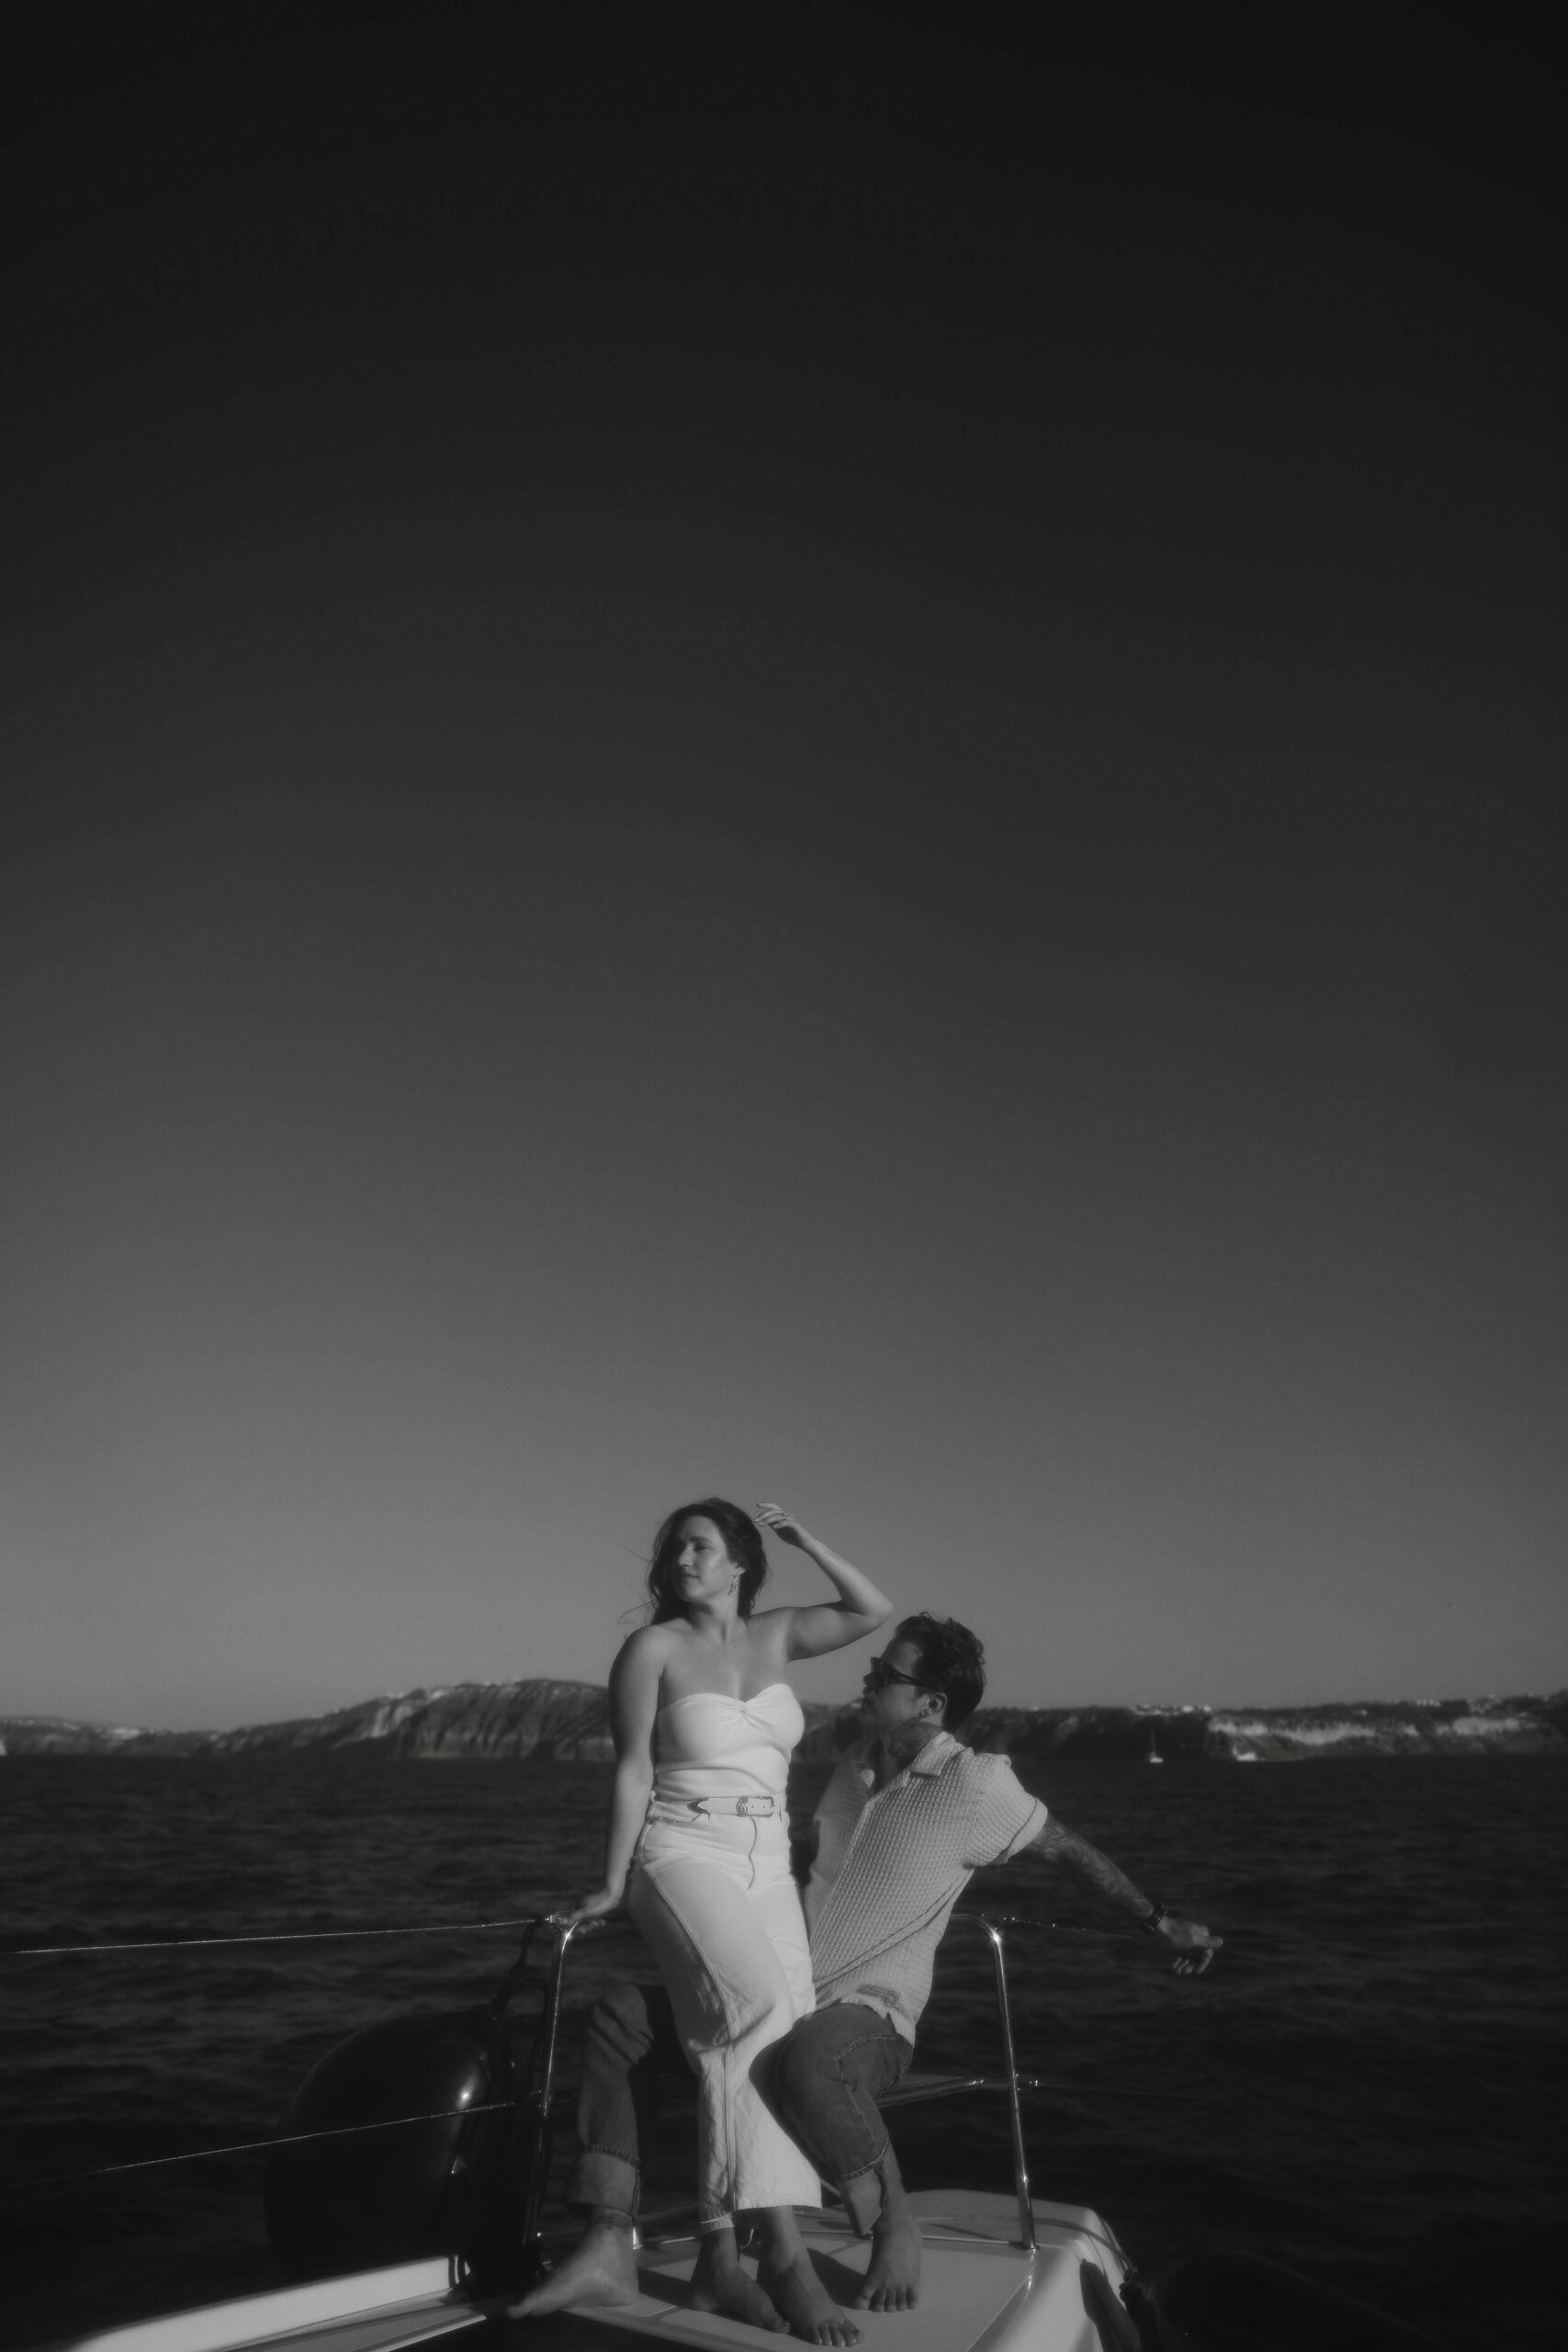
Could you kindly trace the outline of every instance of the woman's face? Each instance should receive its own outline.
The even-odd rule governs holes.
[[[673,1584],[676,1597],[683,1606],[713,1601],[727,1593],[738,1572],[718,1528],[705,1515],[691,1514],[682,1521],[676,1535]]]

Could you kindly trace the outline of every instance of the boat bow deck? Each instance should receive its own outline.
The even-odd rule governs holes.
[[[1096,2273],[1114,2301],[1126,2265],[1111,2234],[1089,2210],[1035,2200],[1036,2248],[1018,2245],[1019,2219],[1013,2199],[1007,2195],[937,2190],[910,2197],[925,2250],[920,2301],[912,2313],[855,2312],[867,2352],[1119,2352],[1119,2337],[1103,2324],[1104,2298],[1085,2272]],[[293,2288],[74,2338],[52,2352],[389,2352],[478,2328],[499,2316],[495,2305],[479,2306],[453,2292],[445,2263],[428,2262]],[[693,2309],[688,2294],[697,2242],[687,2237],[650,2242],[638,2256],[644,2290],[633,2303],[503,2325],[512,2352],[644,2352],[652,2342],[695,2346],[702,2351],[778,2352],[782,2339],[725,2316]],[[804,2234],[829,2290],[842,2302],[853,2294],[870,2255],[840,2211],[801,2212]]]

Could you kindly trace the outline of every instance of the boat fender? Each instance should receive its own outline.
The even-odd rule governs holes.
[[[397,2016],[352,2034],[328,2052],[305,2078],[286,2109],[279,2138],[315,2133],[333,2135],[274,2148],[264,2170],[264,2208],[269,2243],[285,2278],[297,2281],[464,2251],[488,2226],[514,2164],[515,2111],[466,2113],[467,2109],[493,2109],[513,2096],[516,2061],[500,2019],[481,2010]],[[431,2117],[433,2120],[396,2123],[402,2117]]]
[[[1080,2261],[1080,2284],[1086,2313],[1097,2331],[1103,2352],[1144,2352],[1144,2340],[1138,2324],[1096,2262],[1087,2259]]]

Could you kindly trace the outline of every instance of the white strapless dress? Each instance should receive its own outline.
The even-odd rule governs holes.
[[[694,1693],[662,1707],[655,1724],[655,1784],[626,1897],[629,1911],[660,1966],[686,2054],[698,2078],[699,2225],[715,2227],[735,2212],[765,2206],[820,2203],[817,2173],[761,2101],[751,2075],[757,2058],[814,2007],[809,1950],[798,1894],[790,1870],[785,1792],[790,1755],[805,1726],[794,1690],[781,1681],[745,1701],[717,1693]]]
[[[751,1796],[772,1797],[782,1823],[790,1757],[805,1728],[804,1715],[791,1686],[780,1681],[745,1701],[721,1693],[701,1692],[674,1700],[660,1710],[655,1727],[655,1775],[651,1808],[685,1812],[706,1800]]]

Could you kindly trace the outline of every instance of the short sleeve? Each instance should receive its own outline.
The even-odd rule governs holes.
[[[1044,1804],[1029,1793],[1017,1780],[1009,1758],[998,1755],[976,1755],[972,1763],[979,1782],[978,1797],[968,1830],[969,1844],[963,1860],[965,1869],[975,1869],[1011,1859],[1040,1834],[1048,1817]]]

